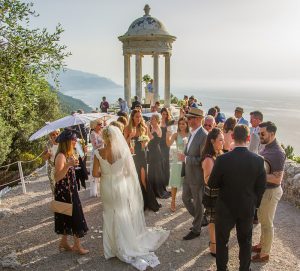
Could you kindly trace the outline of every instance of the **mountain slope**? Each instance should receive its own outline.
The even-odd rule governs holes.
[[[84,110],[85,113],[91,112],[92,110],[93,109],[82,101],[82,100],[71,97],[72,96],[64,95],[63,93],[59,92],[57,92],[57,94],[61,109],[64,113],[69,114],[73,111],[78,111],[76,110],[80,109]]]
[[[100,89],[98,90],[113,88],[122,87],[111,80],[110,79],[93,74],[71,69],[66,69],[66,71],[61,73],[59,77],[61,88],[59,90],[63,92],[67,90],[93,89]]]

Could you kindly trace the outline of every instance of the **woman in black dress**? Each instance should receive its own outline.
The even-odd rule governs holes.
[[[149,209],[154,211],[158,211],[161,206],[157,201],[154,193],[150,183],[147,178],[147,168],[146,151],[145,149],[149,141],[143,139],[148,133],[148,129],[144,121],[140,110],[135,109],[132,110],[128,126],[125,127],[124,132],[124,136],[129,146],[133,152],[133,157],[137,172],[140,183],[144,201],[144,209]]]
[[[168,126],[173,125],[174,125],[174,120],[171,120],[171,117],[169,112],[166,108],[162,108],[160,113],[161,113],[162,118],[161,119],[161,125],[162,135],[160,144],[163,161],[162,161],[164,177],[163,175],[163,181],[166,187],[168,185],[170,176],[170,162],[169,158],[170,152],[170,148],[167,144],[166,139],[167,141],[167,130]]]
[[[57,138],[56,140],[59,144],[57,153],[55,159],[55,171],[54,178],[56,183],[54,192],[55,200],[68,203],[72,203],[73,209],[72,216],[68,216],[60,213],[54,213],[55,225],[55,233],[63,235],[59,245],[59,250],[73,251],[83,255],[88,253],[89,251],[83,248],[80,244],[79,238],[81,238],[87,233],[88,229],[83,212],[81,203],[79,198],[74,166],[78,165],[78,161],[74,156],[73,152],[77,141],[76,131],[72,130],[64,130]],[[74,246],[72,247],[68,244],[67,235],[72,235],[74,238]]]
[[[160,145],[162,133],[160,126],[159,127],[160,121],[160,114],[153,114],[150,119],[150,126],[148,129],[148,135],[150,139],[148,146],[148,161],[149,165],[148,170],[148,178],[151,185],[156,196],[160,198],[168,198],[171,194],[166,190],[166,186],[163,180],[164,176],[163,171],[163,163],[162,165],[163,160]]]
[[[224,143],[224,136],[222,132],[219,128],[213,128],[209,133],[207,137],[206,143],[203,150],[201,160],[201,164],[203,171],[205,186],[204,193],[203,202],[205,209],[204,215],[207,219],[209,223],[208,226],[209,236],[210,238],[209,247],[211,255],[215,257],[216,255],[216,250],[215,227],[215,208],[216,202],[218,195],[218,189],[210,189],[207,185],[208,180],[211,173],[217,156],[222,154],[222,151]]]

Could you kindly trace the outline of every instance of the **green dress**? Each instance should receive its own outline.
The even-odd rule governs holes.
[[[177,160],[179,159],[177,157],[177,152],[183,152],[185,147],[184,141],[181,135],[178,132],[176,142],[176,151],[171,154],[172,155],[171,160],[171,165],[170,169],[171,173],[170,172],[169,186],[172,187],[180,188],[182,185],[182,180],[183,178],[181,176],[182,162]],[[187,139],[189,135],[187,135],[186,139]]]

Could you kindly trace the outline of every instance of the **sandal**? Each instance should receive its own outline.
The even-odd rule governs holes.
[[[216,253],[215,252],[211,252],[210,250],[210,254],[214,257],[216,257]],[[209,250],[211,245],[216,245],[216,243],[213,243],[209,241]]]
[[[171,202],[171,206],[170,209],[173,213],[174,212],[176,211],[176,207],[175,202]]]

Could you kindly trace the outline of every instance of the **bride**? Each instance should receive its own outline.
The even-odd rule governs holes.
[[[101,187],[100,191],[103,204],[103,239],[104,255],[106,259],[117,256],[120,260],[130,264],[139,270],[145,270],[148,266],[155,267],[160,263],[153,251],[157,249],[168,238],[169,232],[161,229],[151,228],[146,228],[143,209],[143,198],[134,162],[128,146],[122,134],[118,128],[113,126],[109,126],[104,129],[102,134],[105,145],[105,147],[95,152],[93,171],[93,177],[101,177],[100,185]]]

